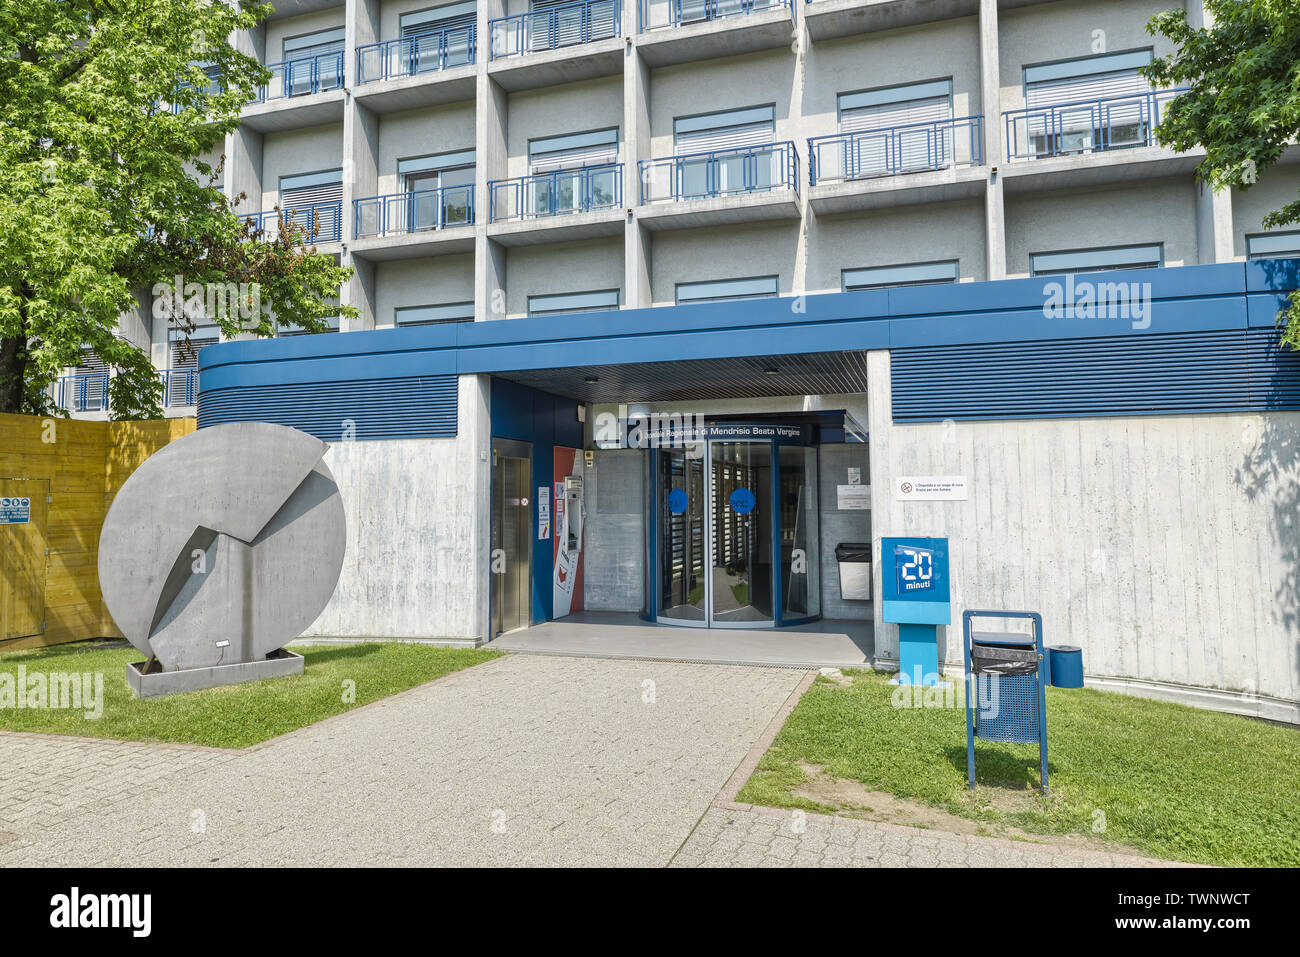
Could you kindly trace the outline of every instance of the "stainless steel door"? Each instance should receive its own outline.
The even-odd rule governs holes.
[[[493,444],[491,533],[492,537],[491,569],[492,595],[492,637],[531,625],[531,601],[532,507],[529,497],[531,475],[530,456],[525,443],[508,443],[497,440]]]

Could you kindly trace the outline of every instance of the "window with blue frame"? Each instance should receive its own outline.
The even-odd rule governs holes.
[[[285,95],[291,96],[324,90],[336,89],[342,85],[342,55],[344,48],[345,28],[339,27],[284,39],[282,49],[284,68],[283,82]]]
[[[959,278],[959,261],[942,261],[935,262],[846,269],[842,271],[842,291],[853,291],[897,287],[956,283]]]
[[[528,296],[528,316],[538,316],[556,314],[602,311],[619,308],[620,294],[618,289],[604,290]]]
[[[471,149],[441,154],[399,160],[397,170],[403,192],[407,194],[406,202],[398,206],[389,204],[387,231],[418,231],[470,224],[476,169],[476,152]]]
[[[308,241],[338,241],[341,237],[341,217],[342,187],[341,168],[321,172],[280,177],[280,208],[286,224],[294,223],[306,230]]]
[[[1256,260],[1283,258],[1300,258],[1300,231],[1286,231],[1250,235],[1246,237],[1248,260]]]
[[[1152,62],[1152,49],[1146,49],[1094,56],[1024,67],[1023,82],[1026,108],[1022,130],[1013,130],[1013,137],[1026,140],[1012,145],[1017,155],[1047,156],[1089,152],[1120,147],[1147,145],[1154,125],[1149,83],[1139,71]]]
[[[674,119],[677,194],[683,198],[694,198],[767,188],[783,182],[781,157],[773,147],[775,135],[774,105],[766,105]]]
[[[1159,267],[1163,265],[1163,244],[1149,244],[1088,249],[1057,252],[1035,253],[1030,255],[1031,275],[1035,277],[1102,271],[1129,270]]]
[[[477,17],[475,0],[466,0],[400,15],[399,26],[402,40],[396,52],[400,60],[390,72],[398,74],[414,74],[466,64],[472,61],[472,37]]]
[[[399,307],[394,310],[395,324],[401,327],[431,325],[474,321],[474,303],[470,301],[428,305]]]
[[[838,120],[844,152],[842,178],[890,175],[911,171],[944,168],[952,163],[954,155],[953,131],[949,122],[952,118],[952,80],[944,79],[920,83],[842,94],[838,98]],[[818,155],[819,173],[822,179],[835,178],[836,171],[827,167],[836,157]]]
[[[618,128],[533,139],[529,143],[529,177],[523,185],[522,215],[544,216],[598,209],[611,208],[618,204]]]
[[[728,301],[776,297],[778,293],[778,276],[759,277],[687,282],[675,284],[675,297],[677,304]]]

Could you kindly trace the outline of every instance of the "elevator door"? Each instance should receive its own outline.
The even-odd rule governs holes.
[[[492,591],[492,637],[531,625],[532,506],[529,499],[531,480],[531,450],[528,444],[496,440],[493,453],[491,530],[492,534],[491,573]]]

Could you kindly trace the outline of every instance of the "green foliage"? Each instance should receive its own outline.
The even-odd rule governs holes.
[[[1298,866],[1300,858],[1300,729],[1178,705],[1089,689],[1047,689],[1050,796],[1034,796],[1040,766],[1037,745],[976,741],[977,791],[968,791],[964,699],[957,693],[953,707],[895,707],[896,688],[883,673],[865,673],[848,686],[816,683],[805,693],[737,798],[744,802],[819,811],[827,809],[794,792],[808,779],[801,766],[816,765],[835,778],[861,782],[867,788],[983,823],[992,831],[1013,827],[1036,834],[1099,837],[1167,859],[1240,866]],[[1104,835],[1095,834],[1099,811],[1104,814]]]
[[[125,681],[125,666],[130,662],[140,662],[143,656],[134,649],[90,642],[0,654],[0,672],[16,677],[21,664],[27,676],[37,673],[103,674],[102,716],[88,719],[84,709],[0,709],[0,729],[140,741],[174,742],[228,748],[246,747],[499,656],[500,652],[477,649],[457,649],[393,643],[296,646],[293,650],[305,656],[305,674],[151,699],[136,700]],[[344,700],[345,682],[354,682],[355,701]]]
[[[187,282],[258,283],[263,311],[250,321],[221,304],[208,318],[228,334],[245,331],[269,335],[276,320],[320,332],[331,315],[355,315],[357,310],[330,304],[350,272],[304,245],[302,231],[290,228],[271,239],[252,232],[236,213],[218,186],[221,167],[205,161],[238,125],[240,110],[269,75],[257,62],[229,45],[232,32],[251,28],[271,10],[266,4],[238,9],[219,0],[168,0],[106,4],[95,0],[7,0],[0,8],[0,252],[0,411],[46,412],[44,390],[62,368],[77,365],[86,346],[117,371],[110,396],[116,418],[158,415],[162,388],[143,348],[118,330],[119,316],[154,312],[149,293],[179,274]],[[175,316],[181,328],[192,332],[194,315]],[[216,85],[200,63],[222,78]]]
[[[1198,168],[1198,178],[1214,191],[1230,188],[1248,190],[1300,135],[1300,6],[1293,0],[1203,0],[1210,29],[1194,29],[1182,8],[1157,14],[1148,25],[1149,32],[1169,38],[1178,46],[1175,54],[1157,59],[1143,71],[1153,85],[1168,88],[1191,87],[1189,92],[1170,103],[1157,133],[1160,144],[1181,151],[1203,148],[1207,155]],[[1278,318],[1286,323],[1282,341],[1294,348],[1300,348],[1300,292]],[[1300,222],[1300,198],[1265,217],[1263,226],[1273,228]]]

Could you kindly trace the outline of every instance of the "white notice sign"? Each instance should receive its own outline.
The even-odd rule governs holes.
[[[871,485],[850,484],[848,485],[837,485],[837,509],[842,510],[869,510],[871,506]]]
[[[905,476],[894,479],[894,493],[897,501],[964,501],[968,499],[968,485],[966,476]]]

